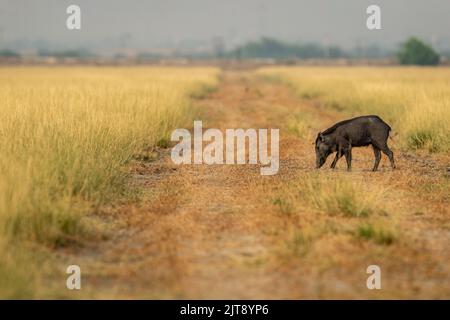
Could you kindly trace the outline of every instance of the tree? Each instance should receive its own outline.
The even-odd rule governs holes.
[[[5,49],[0,51],[0,57],[11,58],[18,58],[20,56],[17,52],[7,49]]]
[[[439,62],[439,56],[432,47],[426,44],[420,40],[414,37],[412,37],[402,44],[401,48],[397,55],[400,63],[406,65],[437,65]]]

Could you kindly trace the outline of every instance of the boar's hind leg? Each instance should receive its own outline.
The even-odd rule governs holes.
[[[387,143],[382,144],[384,145],[378,146],[377,145],[382,152],[388,156],[391,164],[392,169],[394,169],[396,168],[394,160],[394,155],[392,151],[391,151],[387,145]]]
[[[379,148],[373,145],[373,149],[375,157],[375,161],[373,169],[373,171],[377,171],[380,162],[381,156],[381,152]]]
[[[394,155],[392,151],[386,146],[386,151],[383,150],[383,151],[389,158],[391,165],[392,169],[395,169],[396,167],[394,159]]]

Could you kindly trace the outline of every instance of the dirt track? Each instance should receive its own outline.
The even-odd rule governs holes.
[[[321,298],[450,298],[449,261],[450,232],[448,207],[449,197],[434,198],[431,194],[421,194],[418,184],[431,185],[444,177],[448,157],[408,154],[400,153],[393,144],[399,170],[391,171],[384,155],[381,164],[381,172],[371,173],[373,159],[372,150],[354,150],[354,170],[351,174],[369,184],[389,185],[389,192],[384,205],[391,211],[402,238],[396,245],[384,246],[352,240],[346,233],[320,237],[312,244],[309,254],[296,256],[285,252],[293,233],[305,226],[314,227],[316,219],[313,212],[306,211],[297,216],[284,216],[273,202],[273,197],[290,181],[313,169],[314,157],[311,141],[304,141],[285,131],[286,121],[296,112],[307,112],[315,117],[316,131],[323,129],[344,117],[317,104],[301,101],[286,86],[254,78],[249,72],[224,72],[223,82],[217,91],[194,103],[201,109],[204,127],[217,128],[280,128],[280,172],[274,176],[260,176],[258,166],[246,165],[173,165],[169,156],[170,150],[161,150],[157,161],[139,163],[135,168],[132,183],[138,184],[145,194],[143,203],[139,205],[125,205],[107,210],[102,220],[109,228],[112,236],[109,240],[89,245],[65,258],[80,265],[83,272],[83,294],[96,297],[147,298],[272,299]],[[375,263],[381,265],[383,272],[383,290],[371,291],[366,288],[366,266]],[[319,216],[316,223],[336,223],[346,226],[345,218]],[[344,172],[345,161],[340,160],[338,172]]]

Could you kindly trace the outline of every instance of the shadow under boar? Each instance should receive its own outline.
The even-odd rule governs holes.
[[[339,122],[328,129],[319,133],[315,141],[316,157],[316,168],[319,169],[324,165],[329,155],[335,152],[337,153],[330,167],[334,169],[339,159],[344,155],[346,159],[348,170],[351,170],[352,154],[352,148],[372,145],[375,157],[375,161],[373,171],[377,171],[381,157],[381,151],[388,156],[393,169],[395,169],[395,165],[393,152],[389,148],[387,144],[387,140],[391,131],[391,127],[382,120],[379,116],[373,115],[362,116]]]

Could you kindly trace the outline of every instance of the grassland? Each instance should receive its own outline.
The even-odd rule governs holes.
[[[319,101],[301,98],[285,83],[255,76],[254,71],[236,71],[224,70],[217,90],[191,102],[201,111],[206,128],[280,128],[280,170],[276,176],[261,176],[257,165],[174,165],[170,159],[170,149],[165,149],[156,160],[139,164],[139,175],[133,178],[146,193],[140,206],[128,205],[122,206],[113,221],[120,222],[110,239],[92,244],[76,252],[64,256],[67,262],[75,261],[83,267],[83,289],[79,292],[65,290],[66,297],[136,298],[237,299],[362,298],[446,298],[450,295],[448,253],[449,216],[448,179],[445,168],[449,156],[444,153],[402,151],[398,142],[390,144],[397,157],[398,170],[392,170],[383,158],[379,172],[370,172],[373,161],[372,149],[354,148],[354,171],[346,172],[344,163],[339,163],[336,170],[325,168],[314,170],[314,136],[319,130],[348,116],[345,111],[323,106]],[[366,287],[367,267],[374,264],[380,266],[382,273],[382,290],[370,290]],[[66,275],[58,274],[59,282]]]
[[[400,170],[376,175],[366,174],[373,159],[371,150],[355,150],[359,159],[363,159],[364,166],[352,174],[344,174],[326,169],[315,172],[302,172],[272,195],[274,205],[288,222],[285,233],[285,248],[281,251],[284,262],[302,268],[313,266],[313,272],[325,272],[316,280],[320,283],[327,273],[339,273],[371,260],[391,269],[401,278],[399,265],[414,263],[418,266],[414,274],[425,282],[434,283],[436,275],[419,269],[427,265],[442,265],[441,257],[435,254],[448,245],[448,172],[448,153],[450,149],[450,130],[448,126],[450,119],[450,68],[399,68],[341,67],[337,68],[313,67],[276,67],[259,69],[256,73],[264,80],[289,86],[303,104],[301,109],[292,113],[285,122],[287,131],[300,139],[312,143],[318,132],[345,118],[367,114],[378,114],[393,127],[394,140],[388,142],[394,149],[400,164]],[[432,291],[427,291],[419,281],[415,288],[403,293],[397,290],[406,282],[392,280],[390,290],[379,293],[385,297],[448,296],[448,286],[439,287],[436,282]],[[324,296],[333,296],[336,289],[325,284],[319,291],[329,292]],[[434,231],[437,237],[427,238],[423,235]],[[403,262],[395,261],[397,255],[403,257]],[[438,224],[431,223],[432,219],[440,220]],[[351,257],[346,250],[358,256]],[[372,296],[367,293],[360,293],[364,296]]]
[[[425,149],[431,152],[445,152],[450,150],[450,130],[448,126],[450,122],[450,68],[407,68],[395,67],[387,68],[353,67],[348,68],[340,67],[331,68],[321,67],[295,67],[293,68],[267,68],[260,70],[259,74],[288,84],[293,87],[299,96],[305,99],[314,100],[328,107],[345,112],[348,116],[366,114],[377,114],[391,124],[395,132],[399,134],[403,147],[410,149]],[[297,128],[303,125],[297,124]]]
[[[0,292],[1,297],[248,299],[348,298],[448,298],[450,211],[447,130],[440,120],[448,118],[446,83],[448,69],[380,68],[273,68],[254,71],[222,70],[219,83],[216,69],[91,68],[43,69],[5,69],[1,87],[10,115],[0,121],[1,142],[9,148],[2,160],[2,175],[8,179],[1,190],[17,194],[2,201],[16,204],[3,212],[1,237]],[[207,128],[280,128],[280,170],[276,176],[261,176],[256,165],[175,165],[171,160],[167,135],[174,126],[190,127],[193,115],[198,111]],[[314,139],[317,132],[344,118],[366,112],[378,113],[390,123],[397,135],[389,143],[395,154],[398,170],[391,170],[384,156],[379,172],[371,172],[373,151],[365,148],[354,148],[353,171],[348,173],[343,162],[334,171],[326,167],[315,171]],[[82,269],[82,290],[66,290],[65,266],[78,263]],[[373,264],[380,266],[382,273],[382,290],[370,290],[366,287],[367,267]],[[411,143],[409,133],[429,125],[433,129],[431,138],[421,145]],[[417,107],[422,89],[437,107],[428,113]],[[364,87],[364,80],[373,84],[374,95],[353,95]],[[400,110],[391,110],[392,103],[399,103]],[[437,88],[429,87],[430,78],[436,82]],[[341,83],[335,73],[346,74]],[[338,98],[347,94],[348,104]],[[420,121],[412,121],[414,112]],[[342,84],[342,92],[334,88]]]
[[[86,223],[86,218],[102,205],[136,197],[136,192],[127,185],[131,160],[160,144],[165,144],[173,128],[189,125],[195,114],[190,101],[191,96],[201,94],[217,84],[217,70],[212,68],[179,69],[175,68],[101,68],[75,67],[71,68],[10,67],[0,69],[0,99],[1,103],[0,132],[0,297],[34,296],[36,283],[35,270],[41,269],[41,263],[32,252],[38,247],[53,248],[81,241],[85,238],[101,236],[101,230],[91,223]]]

